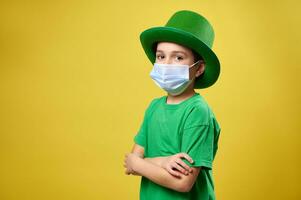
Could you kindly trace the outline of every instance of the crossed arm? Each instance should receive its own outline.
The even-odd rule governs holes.
[[[130,174],[143,176],[162,186],[181,192],[189,192],[191,189],[202,167],[188,167],[185,163],[180,161],[179,157],[185,157],[185,159],[190,159],[183,154],[179,154],[171,156],[161,157],[148,158],[144,158],[144,148],[138,144],[134,144],[133,148],[131,153],[127,154],[125,160],[126,174]],[[188,169],[188,172],[184,169]],[[177,162],[177,164],[174,163]]]

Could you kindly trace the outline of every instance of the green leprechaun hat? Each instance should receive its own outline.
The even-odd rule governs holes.
[[[214,32],[213,28],[206,18],[195,12],[190,11],[186,10],[182,10],[177,12],[170,18],[165,26],[161,27],[156,27],[150,28],[142,32],[140,36],[140,40],[143,48],[147,56],[153,65],[156,59],[155,49],[157,42],[173,42],[187,47],[193,49],[197,53],[202,56],[205,62],[205,70],[202,75],[196,78],[194,88],[206,88],[214,84],[217,80],[219,76],[220,72],[220,64],[218,59],[216,55],[211,48],[213,44],[214,38]]]

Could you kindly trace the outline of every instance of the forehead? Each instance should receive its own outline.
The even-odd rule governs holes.
[[[191,49],[188,48],[179,44],[170,42],[159,42],[157,45],[157,51],[162,51],[167,53],[175,51],[179,51],[185,53],[189,55],[190,54],[191,56],[192,52]]]

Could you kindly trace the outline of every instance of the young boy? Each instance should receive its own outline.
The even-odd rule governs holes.
[[[124,166],[126,169],[125,173],[141,176],[140,200],[190,200],[194,199],[207,200],[215,199],[212,165],[218,146],[218,140],[221,129],[211,109],[202,96],[193,90],[197,88],[205,88],[214,84],[218,78],[220,70],[218,58],[211,49],[214,37],[213,28],[204,17],[194,12],[185,10],[176,12],[170,19],[164,27],[155,27],[142,32],[140,37],[142,45],[149,59],[154,65],[150,75],[156,84],[167,92],[167,95],[152,100],[144,114],[144,119],[139,131],[134,138],[135,143],[131,153],[126,154]]]

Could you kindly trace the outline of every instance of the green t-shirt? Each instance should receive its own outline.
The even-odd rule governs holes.
[[[184,159],[184,162],[193,167],[202,166],[202,167],[195,183],[190,192],[179,192],[159,185],[144,177],[141,178],[140,196],[140,200],[202,200],[215,200],[214,185],[212,171],[212,165],[218,146],[218,141],[220,130],[221,130],[212,111],[204,99],[199,93],[195,93],[193,96],[177,104],[166,104],[167,95],[153,99],[145,112],[143,121],[141,125],[140,129],[134,138],[134,142],[144,147],[144,153],[145,157],[170,156],[182,152],[188,153],[194,161],[193,165]]]

